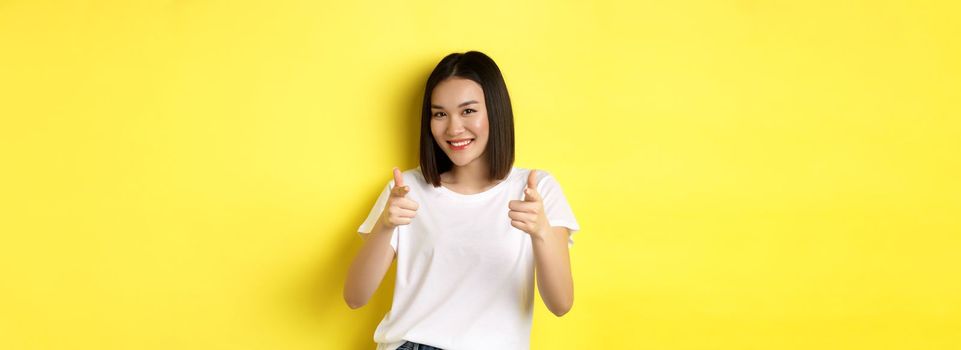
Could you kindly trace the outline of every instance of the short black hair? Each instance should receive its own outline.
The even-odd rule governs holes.
[[[496,180],[505,179],[513,165],[515,151],[513,114],[507,87],[500,70],[494,61],[482,52],[469,51],[464,53],[451,53],[440,61],[427,79],[423,102],[420,135],[420,167],[426,181],[436,187],[440,186],[440,174],[453,168],[453,163],[433,138],[430,126],[431,118],[431,96],[434,89],[440,82],[453,77],[469,79],[479,84],[483,91],[489,124],[489,137],[485,154],[490,167],[489,177]]]

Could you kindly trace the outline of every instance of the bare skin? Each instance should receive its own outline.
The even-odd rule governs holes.
[[[464,194],[476,194],[491,188],[501,181],[490,179],[486,156],[489,127],[483,91],[479,84],[469,79],[451,78],[437,84],[431,96],[432,111],[431,132],[436,142],[454,163],[451,170],[441,174],[441,184],[452,191]],[[535,261],[535,273],[538,290],[548,309],[557,316],[565,315],[573,305],[573,287],[568,246],[569,229],[562,227],[550,227],[544,211],[542,198],[536,189],[536,171],[531,171],[523,200],[510,201],[506,208],[512,225],[531,236]],[[364,244],[350,267],[344,289],[344,299],[352,310],[365,305],[378,287],[395,256],[393,249],[390,245],[390,235],[396,226],[409,224],[416,215],[417,204],[405,197],[409,189],[404,185],[398,169],[394,168],[395,184],[387,205],[370,234],[364,235]],[[471,140],[463,149],[455,147],[454,142]]]
[[[410,190],[404,183],[399,169],[394,167],[394,185],[387,203],[378,220],[370,233],[363,235],[364,244],[350,266],[343,293],[344,299],[350,308],[355,309],[365,305],[379,286],[395,257],[395,252],[390,243],[391,233],[399,225],[409,224],[416,214],[419,205],[405,196]]]

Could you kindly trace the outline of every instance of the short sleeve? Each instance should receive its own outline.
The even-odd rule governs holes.
[[[551,226],[564,226],[570,230],[569,244],[569,248],[573,246],[573,237],[574,233],[580,230],[579,225],[565,196],[559,184],[551,174],[545,172],[542,179],[538,183],[538,192],[541,196],[543,200],[545,213]]]
[[[382,191],[376,201],[368,216],[358,229],[358,233],[361,235],[369,234],[373,228],[386,206],[390,193],[393,182],[393,180],[391,180]],[[398,229],[396,226],[391,235],[390,244],[396,253],[397,250],[399,235],[396,234]]]

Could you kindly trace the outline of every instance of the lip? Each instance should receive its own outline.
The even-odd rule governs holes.
[[[448,144],[452,150],[457,151],[465,150],[471,146],[472,146],[476,139],[472,138],[464,138],[466,139],[448,140],[447,141]],[[455,146],[451,143],[457,142],[468,141],[466,140],[471,140],[471,142],[465,145],[461,146]]]

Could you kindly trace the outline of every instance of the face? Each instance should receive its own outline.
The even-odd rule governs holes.
[[[483,161],[489,134],[489,124],[483,90],[479,84],[469,79],[453,77],[440,82],[433,90],[431,97],[431,131],[434,139],[456,166],[464,166],[476,161]]]

